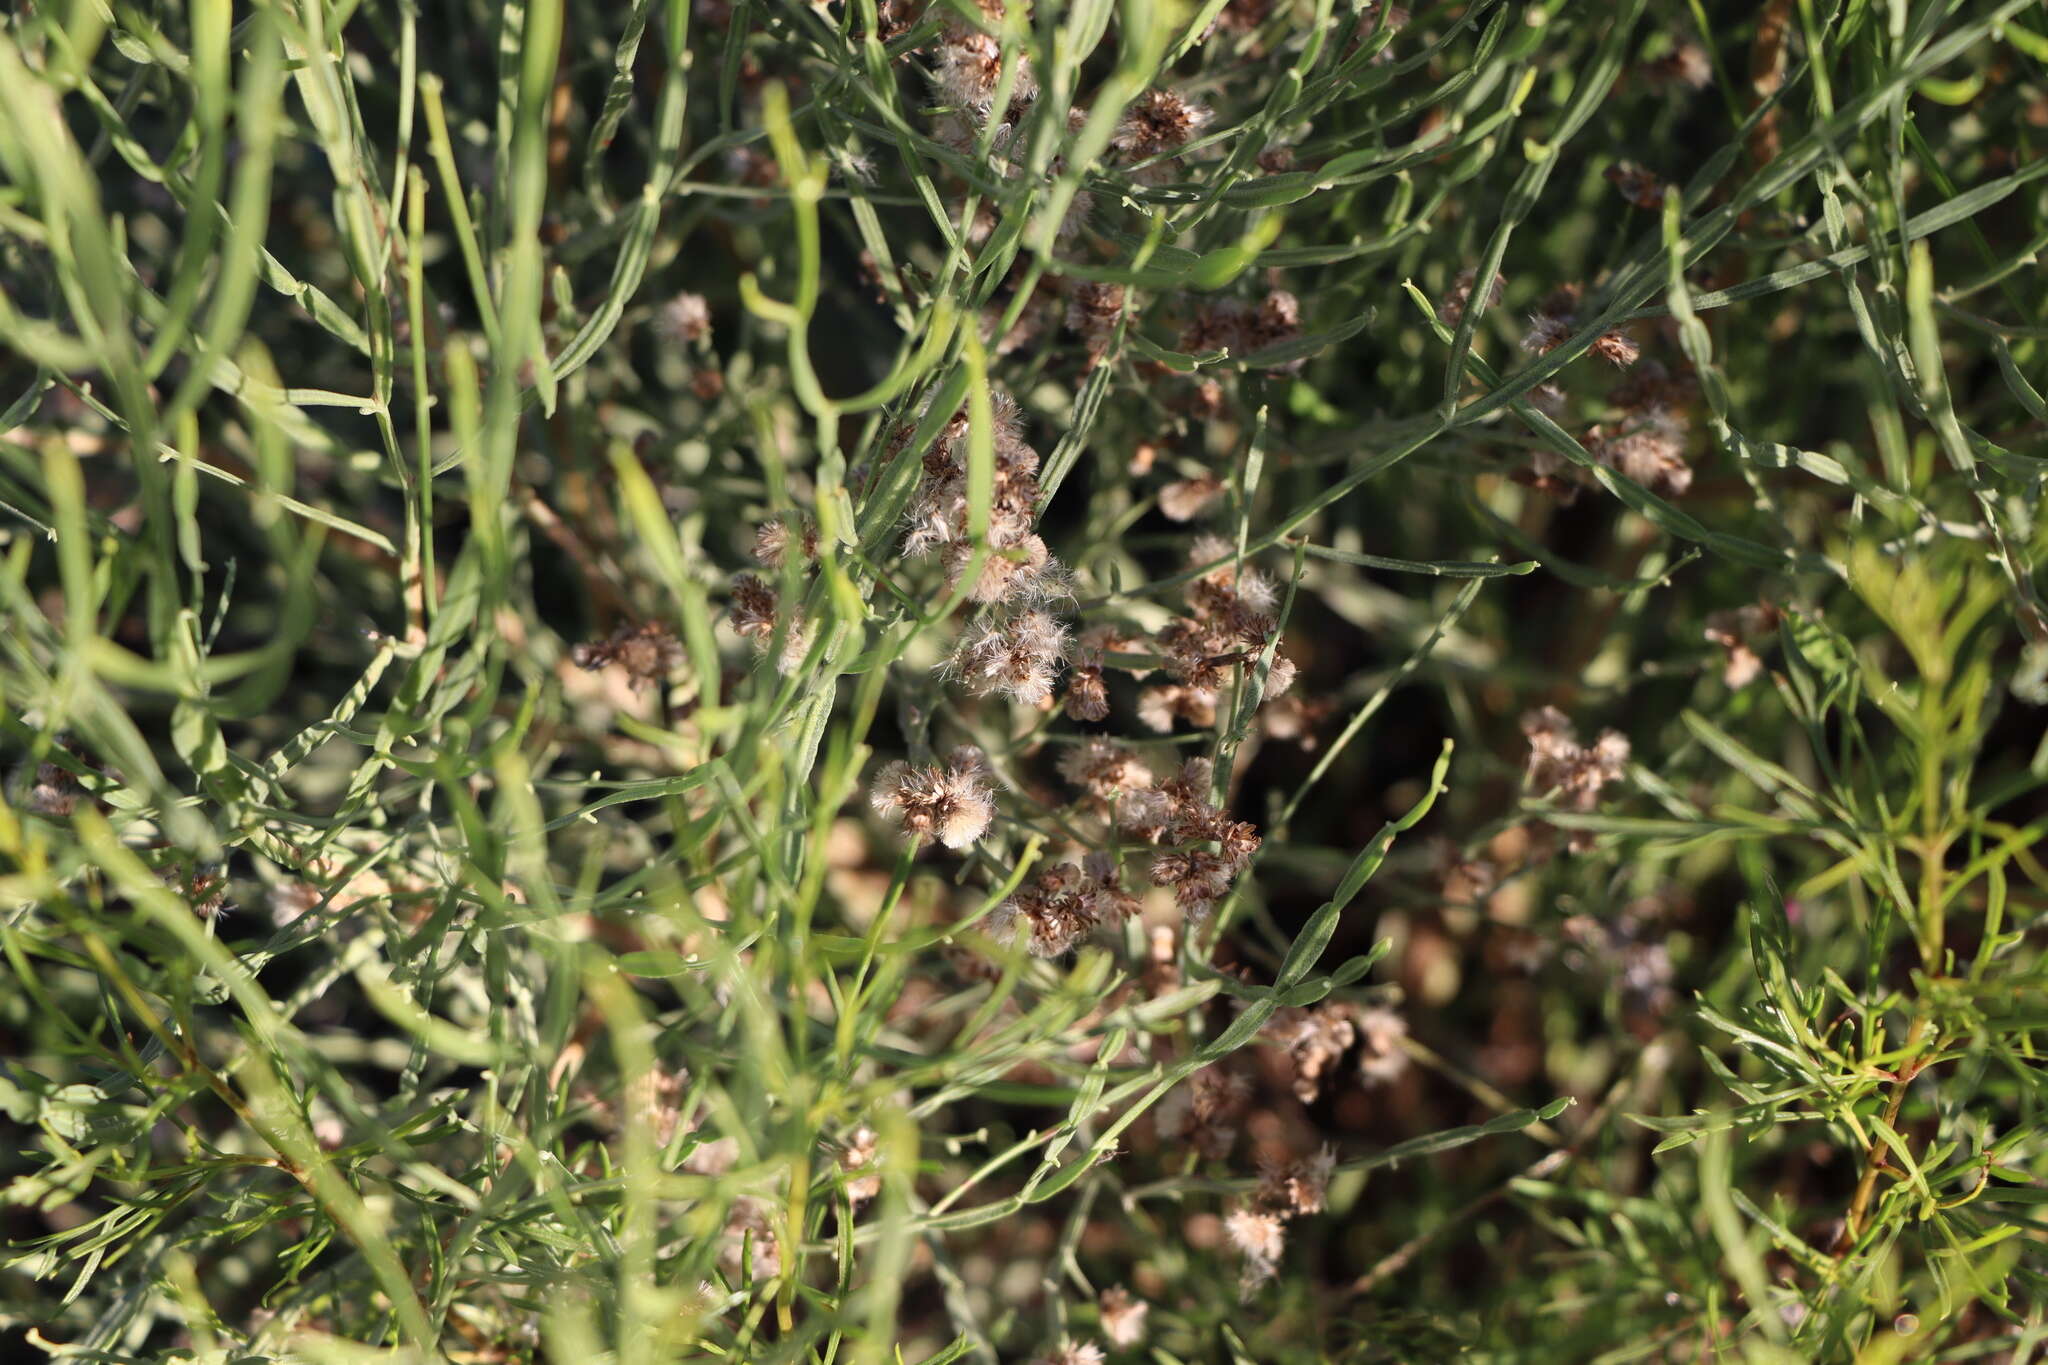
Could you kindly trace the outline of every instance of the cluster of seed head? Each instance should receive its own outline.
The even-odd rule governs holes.
[[[767,649],[778,624],[779,592],[759,576],[747,572],[733,578],[728,618],[738,634],[753,641],[759,649]],[[766,569],[781,570],[793,547],[800,553],[804,575],[808,575],[818,559],[818,530],[807,517],[794,532],[787,520],[771,518],[756,527],[752,555]],[[809,633],[801,619],[789,622],[777,663],[780,672],[789,673],[800,665],[811,643]]]
[[[1095,737],[1065,750],[1058,763],[1061,775],[1084,793],[1083,800],[1098,811],[1111,815],[1116,829],[1128,837],[1157,847],[1148,872],[1153,884],[1171,888],[1181,910],[1195,920],[1203,919],[1224,896],[1260,847],[1261,839],[1254,824],[1234,819],[1209,799],[1214,767],[1207,758],[1188,759],[1171,779],[1155,785],[1154,773],[1134,752],[1106,738]],[[1129,914],[1136,902],[1120,902],[1120,913]]]
[[[1126,286],[1110,283],[1084,282],[1075,286],[1068,294],[1066,321],[1067,327],[1081,337],[1086,347],[1088,368],[1096,367],[1107,353],[1117,324],[1123,315],[1126,302]]]
[[[1530,319],[1530,329],[1521,344],[1535,354],[1547,354],[1565,342],[1579,326],[1578,312],[1583,296],[1583,287],[1574,283],[1560,287],[1545,298]],[[1634,364],[1641,354],[1638,344],[1623,331],[1609,329],[1596,338],[1591,348],[1594,354],[1622,369]]]
[[[1336,1165],[1335,1151],[1326,1144],[1310,1156],[1287,1162],[1262,1162],[1260,1182],[1251,1199],[1231,1210],[1224,1218],[1225,1234],[1244,1258],[1241,1285],[1247,1296],[1272,1277],[1284,1250],[1287,1223],[1296,1217],[1323,1211],[1328,1184]]]
[[[1178,719],[1202,729],[1215,724],[1217,703],[1236,666],[1255,662],[1276,631],[1276,589],[1264,575],[1231,560],[1231,545],[1216,536],[1202,536],[1191,546],[1190,563],[1216,566],[1190,582],[1184,594],[1188,611],[1155,632],[1153,643],[1171,681],[1146,687],[1139,696],[1139,714],[1144,723],[1160,733],[1170,732]],[[1284,655],[1275,654],[1261,699],[1269,701],[1283,696],[1292,686],[1296,668]]]
[[[1015,155],[1020,133],[1040,91],[1029,56],[1021,51],[1015,55],[1010,86],[1002,109],[995,108],[1004,62],[1003,43],[994,31],[1003,28],[1006,0],[976,0],[984,22],[978,25],[948,13],[931,56],[933,89],[944,107],[933,130],[940,141],[961,151],[980,153],[983,133],[988,134],[986,165],[1005,178],[1020,174],[1022,167]],[[1058,240],[1067,241],[1085,225],[1092,208],[1092,197],[1083,190],[1074,195],[1057,230]],[[980,204],[966,234],[977,245],[993,231],[997,220],[991,204]],[[1085,123],[1086,110],[1071,107],[1065,116],[1070,132]],[[1065,172],[1064,157],[1055,157],[1046,172],[1054,178]]]
[[[1126,834],[1160,848],[1149,869],[1153,884],[1171,888],[1180,910],[1196,921],[1202,920],[1229,891],[1239,874],[1248,866],[1262,839],[1252,823],[1236,820],[1209,799],[1214,770],[1208,758],[1188,759],[1173,778],[1154,787],[1135,787],[1124,792],[1116,807],[1117,826]]]
[[[1675,376],[1653,359],[1637,368],[1609,396],[1622,415],[1612,427],[1600,423],[1588,429],[1583,442],[1596,460],[1652,490],[1675,496],[1688,491],[1694,473],[1684,457],[1690,426],[1684,406],[1692,395],[1696,382],[1690,373]]]
[[[1169,1140],[1190,1142],[1206,1160],[1224,1160],[1230,1155],[1236,1144],[1241,1124],[1248,1111],[1252,1095],[1251,1083],[1241,1073],[1217,1065],[1199,1070],[1163,1098],[1155,1110],[1155,1124],[1160,1136]]]
[[[1569,719],[1555,707],[1547,706],[1524,716],[1521,726],[1530,746],[1527,773],[1528,789],[1539,795],[1557,794],[1568,809],[1585,814],[1594,810],[1603,787],[1621,780],[1630,750],[1629,740],[1618,731],[1606,729],[1592,746],[1582,746]],[[1577,831],[1571,841],[1572,851],[1585,851],[1594,842],[1590,831]]]
[[[1067,591],[1065,573],[1034,530],[1041,490],[1037,478],[1040,457],[1022,437],[1022,417],[1013,399],[998,392],[992,402],[993,479],[986,534],[987,550],[967,596],[977,603],[1035,603],[1058,597]],[[917,557],[939,552],[950,586],[956,589],[972,564],[975,550],[969,527],[968,458],[972,424],[964,408],[945,427],[924,460],[922,480],[909,509],[903,549],[906,556]]]
[[[961,635],[950,666],[966,690],[980,697],[1001,696],[1024,705],[1041,708],[1051,704],[1054,682],[1067,650],[1068,632],[1064,624],[1041,606],[980,616]]]
[[[935,839],[948,848],[958,849],[972,844],[987,831],[994,814],[994,801],[983,752],[972,746],[961,746],[952,751],[945,764],[916,766],[901,760],[889,762],[876,775],[871,790],[871,803],[878,814],[916,839]]]
[[[1285,1007],[1275,1013],[1261,1032],[1266,1039],[1286,1049],[1292,1073],[1292,1090],[1301,1103],[1313,1103],[1354,1043],[1361,1044],[1356,1064],[1360,1082],[1370,1088],[1393,1081],[1408,1065],[1408,1055],[1400,1044],[1407,1031],[1405,1019],[1384,1007],[1363,1007],[1344,1002],[1328,1002],[1314,1007]]]
[[[1325,1079],[1357,1038],[1350,1006],[1334,1002],[1312,1007],[1285,1007],[1277,1011],[1262,1031],[1270,1039],[1286,1048],[1292,1072],[1292,1089],[1301,1103],[1313,1103],[1320,1095]]]
[[[1289,291],[1275,289],[1255,304],[1236,298],[1219,299],[1200,307],[1182,328],[1178,343],[1181,350],[1192,355],[1202,355],[1224,350],[1235,359],[1299,339],[1301,332],[1299,299]],[[1288,373],[1300,369],[1304,361],[1297,359],[1268,367],[1275,373]]]
[[[1609,330],[1594,340],[1592,352],[1629,372],[1608,395],[1618,417],[1586,428],[1582,444],[1595,461],[1658,493],[1676,497],[1689,489],[1694,474],[1684,455],[1691,426],[1685,411],[1697,385],[1690,372],[1674,375],[1656,360],[1642,361],[1639,345],[1623,331]],[[1531,327],[1522,344],[1539,355],[1556,349],[1577,329],[1582,288],[1574,283],[1552,292],[1531,317]],[[1570,500],[1578,492],[1566,460],[1547,450],[1537,450],[1531,460],[1531,482]],[[1563,416],[1564,393],[1548,383],[1531,392],[1530,402],[1554,419]],[[1468,272],[1440,314],[1456,324],[1471,288]],[[1640,169],[1624,165],[1609,171],[1626,194],[1641,188]]]
[[[1101,926],[1120,924],[1139,909],[1140,899],[1122,886],[1119,868],[1111,855],[1100,851],[1089,853],[1081,864],[1063,863],[1034,875],[1018,892],[1000,904],[991,921],[996,935],[1021,937],[1032,956],[1059,957]]]

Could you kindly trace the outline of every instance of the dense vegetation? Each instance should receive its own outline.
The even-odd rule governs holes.
[[[31,0],[0,18],[0,982],[0,1352],[73,1361],[1055,1362],[2034,1360],[2048,1341],[2048,1084],[2044,1084],[2048,621],[2040,574],[2048,427],[2048,18],[2036,0],[1203,0],[339,0]]]

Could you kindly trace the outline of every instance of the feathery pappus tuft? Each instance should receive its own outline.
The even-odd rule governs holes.
[[[972,746],[960,746],[951,753],[944,765],[914,766],[902,760],[891,761],[878,771],[871,787],[871,804],[878,814],[918,839],[932,838],[949,848],[958,849],[976,842],[987,830],[994,815],[994,800],[982,751]]]

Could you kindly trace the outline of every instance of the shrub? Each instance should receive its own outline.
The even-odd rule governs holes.
[[[2027,1360],[2041,1338],[2043,786],[2048,622],[2040,597],[2048,32],[2027,0],[1943,4],[1240,0],[418,4],[21,5],[0,32],[1,729],[11,754],[0,847],[6,1297],[11,1346],[76,1360],[619,1360]]]

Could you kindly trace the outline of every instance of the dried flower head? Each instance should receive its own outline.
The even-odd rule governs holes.
[[[1215,723],[1217,696],[1213,690],[1202,690],[1177,684],[1151,686],[1140,692],[1138,706],[1140,720],[1154,731],[1163,734],[1171,732],[1177,720],[1184,721],[1194,728],[1207,728]]]
[[[1125,833],[1162,846],[1163,851],[1153,858],[1149,871],[1153,884],[1172,888],[1177,905],[1193,920],[1202,920],[1229,891],[1236,877],[1248,866],[1261,841],[1254,825],[1234,820],[1210,802],[1208,794],[1212,778],[1208,759],[1191,759],[1155,792],[1128,790],[1118,802],[1117,824]]]
[[[1640,68],[1641,74],[1654,87],[1681,87],[1695,91],[1703,89],[1713,81],[1711,61],[1705,49],[1699,43],[1688,41],[1677,45],[1672,52]]]
[[[1102,1291],[1098,1300],[1098,1309],[1103,1333],[1113,1346],[1125,1348],[1138,1344],[1144,1338],[1149,1302],[1135,1298],[1120,1285]]]
[[[1779,618],[1778,609],[1767,603],[1756,603],[1731,611],[1718,611],[1708,615],[1703,636],[1726,651],[1727,657],[1723,672],[1723,683],[1732,690],[1739,690],[1757,678],[1763,670],[1762,658],[1755,647],[1776,631]]]
[[[1141,95],[1126,111],[1111,140],[1111,147],[1128,160],[1137,161],[1176,151],[1207,126],[1212,116],[1208,108],[1171,90],[1154,88]]]
[[[1657,176],[1634,162],[1622,161],[1610,165],[1603,175],[1629,203],[1646,210],[1661,209],[1664,195],[1664,186]]]
[[[1004,51],[1000,38],[946,10],[946,22],[933,58],[933,84],[940,101],[972,116],[976,127],[988,118],[1001,75]],[[1007,112],[1020,112],[1036,97],[1037,85],[1029,57],[1021,50],[1016,53]],[[979,7],[991,27],[1001,28],[1005,8],[1000,0],[980,0]]]
[[[1601,424],[1588,428],[1583,441],[1595,460],[1653,491],[1670,496],[1683,495],[1691,486],[1694,473],[1684,457],[1684,428],[1662,410],[1630,422],[1619,431],[1611,433]]]
[[[1132,751],[1107,739],[1096,737],[1064,749],[1057,764],[1061,776],[1099,802],[1108,803],[1120,795],[1152,787],[1153,773]]]
[[[1302,1103],[1312,1103],[1319,1097],[1324,1081],[1356,1038],[1351,1008],[1333,1001],[1313,1007],[1285,1007],[1277,1011],[1261,1032],[1287,1048],[1293,1073],[1292,1090]]]
[[[1204,475],[1195,478],[1178,480],[1164,486],[1159,493],[1159,509],[1170,520],[1183,523],[1191,521],[1207,512],[1217,501],[1225,486],[1221,480],[1213,476]]]
[[[1242,1285],[1247,1294],[1272,1277],[1285,1247],[1285,1222],[1279,1214],[1253,1205],[1242,1205],[1228,1212],[1224,1219],[1225,1236],[1244,1258]]]
[[[1234,298],[1216,299],[1197,310],[1184,325],[1178,340],[1179,349],[1190,354],[1203,355],[1225,350],[1232,358],[1239,358],[1298,339],[1301,334],[1299,301],[1291,292],[1273,289],[1255,306]],[[1306,359],[1296,359],[1266,366],[1270,373],[1290,373],[1300,369]]]
[[[1407,1070],[1411,1058],[1401,1043],[1409,1031],[1405,1019],[1393,1010],[1383,1007],[1374,1007],[1356,1011],[1355,1023],[1361,1046],[1358,1068],[1361,1081],[1369,1087],[1391,1083]]]
[[[1103,924],[1113,925],[1136,916],[1142,907],[1141,899],[1123,885],[1121,868],[1114,853],[1098,850],[1085,854],[1082,867],[1090,886],[1094,912]]]
[[[732,1205],[719,1248],[720,1267],[730,1280],[739,1281],[750,1273],[753,1280],[774,1278],[781,1273],[782,1265],[779,1240],[768,1215],[772,1207],[766,1200],[753,1196],[742,1196]]]
[[[1077,721],[1098,722],[1107,718],[1110,710],[1107,691],[1101,666],[1097,663],[1077,664],[1070,670],[1067,681],[1064,709],[1069,718]]]
[[[1041,871],[998,907],[991,924],[997,936],[1021,935],[1031,955],[1057,958],[1104,923],[1117,923],[1136,909],[1136,901],[1118,883],[1114,859],[1091,854],[1084,865],[1063,864]]]
[[[872,1128],[864,1124],[854,1130],[839,1150],[837,1158],[841,1170],[847,1177],[844,1188],[850,1201],[857,1205],[875,1197],[880,1191],[881,1180],[876,1171],[878,1153],[877,1136]]]
[[[1627,738],[1614,729],[1604,730],[1593,746],[1585,747],[1578,744],[1572,723],[1556,708],[1548,706],[1524,716],[1521,726],[1530,744],[1527,778],[1532,793],[1560,795],[1568,809],[1583,813],[1595,809],[1602,788],[1620,780],[1631,749]],[[1582,830],[1574,835],[1570,846],[1577,852],[1591,845],[1591,833]]]
[[[772,518],[756,528],[753,551],[755,559],[767,568],[781,569],[792,538],[790,526],[782,518]],[[818,549],[818,533],[815,525],[807,517],[802,524],[801,535],[796,538],[803,559],[807,562],[816,561]]]
[[[774,632],[777,601],[776,591],[754,574],[740,574],[732,581],[729,617],[735,631],[743,637],[765,642]]]
[[[1155,884],[1172,888],[1178,907],[1194,921],[1202,921],[1229,891],[1233,876],[1232,868],[1220,856],[1205,849],[1191,848],[1162,853],[1152,861],[1150,876]]]
[[[1471,295],[1476,283],[1476,268],[1468,267],[1459,274],[1450,292],[1446,295],[1437,309],[1438,318],[1453,329],[1460,324],[1469,305]],[[1505,275],[1496,271],[1486,298],[1484,308],[1497,307],[1501,302],[1505,285]]]
[[[709,335],[711,327],[710,313],[707,301],[702,295],[685,292],[676,295],[661,306],[656,317],[656,327],[662,337],[674,344],[688,344],[698,342]]]
[[[215,918],[229,908],[227,898],[229,886],[224,868],[219,863],[193,865],[189,870],[173,867],[160,871],[161,880],[185,900],[193,914],[203,919]]]
[[[1243,1075],[1211,1065],[1196,1072],[1162,1099],[1155,1112],[1156,1127],[1164,1139],[1192,1141],[1200,1154],[1211,1161],[1226,1159],[1236,1142],[1239,1125],[1249,1106],[1253,1088]]]
[[[1565,342],[1579,325],[1578,308],[1583,295],[1583,287],[1574,283],[1560,287],[1545,298],[1530,319],[1530,329],[1523,339],[1522,346],[1535,354],[1547,354]],[[1592,345],[1593,352],[1621,368],[1633,364],[1641,351],[1632,339],[1619,330],[1609,330],[1597,337]]]
[[[9,803],[36,815],[54,819],[68,818],[74,813],[81,798],[86,797],[86,789],[70,769],[50,758],[32,765],[24,759],[10,776],[8,797]],[[58,747],[91,769],[71,740],[59,739]]]
[[[953,657],[953,668],[968,690],[979,696],[1002,695],[1025,705],[1040,706],[1050,702],[1053,681],[1067,650],[1067,628],[1045,610],[1033,608],[1007,617],[979,617],[963,634]]]
[[[577,644],[571,652],[571,659],[580,669],[593,670],[615,665],[625,672],[633,689],[639,692],[657,685],[682,664],[685,655],[681,645],[663,626],[651,622],[637,627],[622,625],[605,641]]]
[[[1082,870],[1072,864],[1062,864],[1034,875],[1016,894],[1003,901],[991,918],[993,932],[1000,938],[1014,934],[1023,936],[1027,950],[1034,956],[1051,958],[1063,955],[1094,930],[1098,922],[1090,899],[1085,893]]]
[[[1528,779],[1531,789],[1540,794],[1561,791],[1571,796],[1577,809],[1590,809],[1601,787],[1621,777],[1620,765],[1629,754],[1629,742],[1615,730],[1606,730],[1592,749],[1581,747],[1576,741],[1575,730],[1569,719],[1555,707],[1547,706],[1525,716],[1521,725],[1530,745]]]
[[[1036,476],[1040,459],[1021,436],[1021,415],[1013,399],[998,392],[991,405],[994,476],[987,526],[987,549],[969,596],[977,602],[1043,602],[1068,594],[1067,577],[1033,529],[1040,491]],[[975,561],[970,527],[965,451],[972,431],[969,414],[963,407],[946,426],[924,461],[924,477],[909,509],[903,547],[905,555],[915,558],[941,549],[949,585],[956,588]]]
[[[891,761],[877,773],[871,791],[871,803],[878,814],[918,839],[935,838],[948,848],[963,848],[984,835],[994,815],[994,800],[981,750],[963,745],[950,754],[945,765],[913,766],[902,760]]]
[[[1125,286],[1118,284],[1084,282],[1075,286],[1068,296],[1066,325],[1085,341],[1087,349],[1087,363],[1092,368],[1106,353],[1113,333],[1124,312],[1126,299]]]
[[[1103,1350],[1096,1344],[1067,1340],[1051,1353],[1038,1358],[1033,1365],[1102,1365],[1104,1358]]]
[[[1539,313],[1530,315],[1530,326],[1521,343],[1523,348],[1537,354],[1547,354],[1567,340],[1571,332],[1573,320],[1570,315]]]
[[[1172,801],[1162,792],[1145,788],[1124,792],[1117,802],[1116,823],[1119,830],[1147,843],[1158,843],[1173,820]]]
[[[1155,634],[1154,646],[1175,681],[1143,690],[1139,698],[1139,719],[1162,734],[1170,731],[1177,719],[1204,727],[1215,723],[1217,702],[1236,668],[1256,666],[1278,627],[1273,615],[1278,595],[1270,579],[1235,560],[1234,548],[1221,538],[1207,535],[1195,539],[1188,558],[1195,566],[1211,566],[1185,588],[1189,614],[1175,619]],[[1262,700],[1277,698],[1291,687],[1296,671],[1290,660],[1276,654],[1268,673]]]
[[[1260,1205],[1288,1217],[1320,1213],[1324,1208],[1328,1185],[1336,1164],[1335,1150],[1325,1143],[1311,1156],[1284,1163],[1262,1163],[1260,1183],[1256,1197]]]
[[[1594,354],[1620,368],[1625,368],[1635,363],[1640,357],[1640,349],[1637,343],[1623,331],[1610,330],[1595,338],[1591,348]]]

